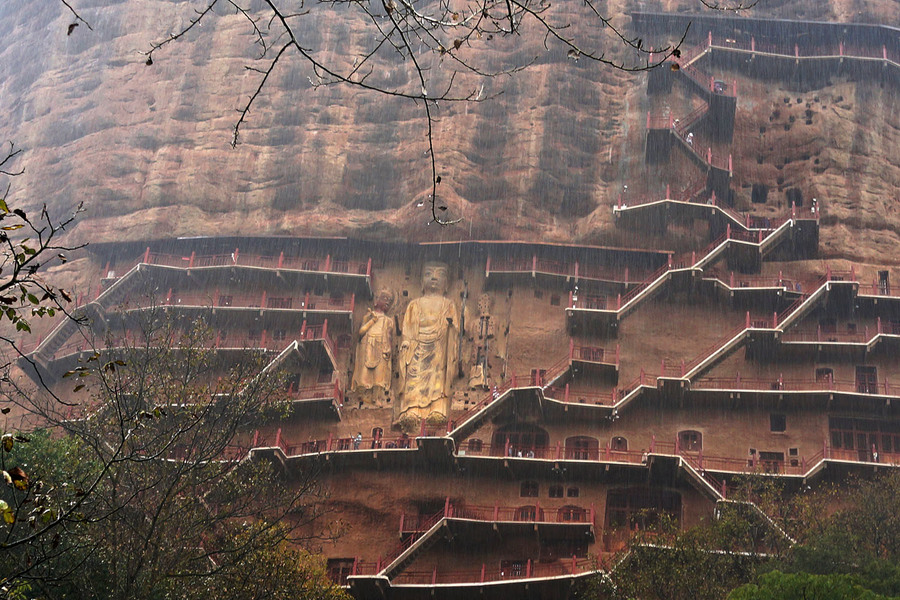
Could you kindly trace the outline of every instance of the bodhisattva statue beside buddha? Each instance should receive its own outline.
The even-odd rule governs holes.
[[[379,399],[370,397],[374,394],[380,394],[383,398],[390,393],[391,381],[394,319],[386,314],[394,303],[394,294],[390,289],[382,288],[376,295],[373,308],[368,309],[359,330],[360,340],[357,349],[351,391],[360,392],[369,397],[370,401]]]
[[[394,420],[405,431],[414,430],[424,418],[430,425],[446,422],[449,412],[452,393],[451,385],[457,373],[460,324],[459,308],[446,295],[449,284],[449,267],[442,263],[426,263],[423,269],[422,281],[423,295],[409,303],[402,324],[402,337],[398,357],[400,395]]]

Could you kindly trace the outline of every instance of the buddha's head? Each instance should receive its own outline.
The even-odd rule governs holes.
[[[449,268],[445,263],[432,262],[424,264],[422,275],[422,288],[424,293],[429,294],[442,294],[446,293],[449,283]]]

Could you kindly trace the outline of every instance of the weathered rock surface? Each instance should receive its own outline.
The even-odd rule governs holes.
[[[442,181],[439,190],[451,216],[464,218],[463,224],[437,231],[421,201],[428,199],[430,178],[423,111],[415,104],[342,87],[313,87],[314,73],[292,56],[279,67],[245,123],[237,149],[229,147],[237,110],[257,86],[260,75],[245,68],[259,53],[243,17],[223,11],[181,40],[154,55],[154,65],[145,67],[142,51],[189,21],[197,4],[140,0],[72,2],[95,29],[80,26],[66,36],[72,17],[57,0],[37,0],[0,5],[0,111],[0,139],[11,139],[24,150],[19,162],[27,171],[13,182],[13,198],[31,209],[45,202],[57,212],[83,199],[88,210],[72,234],[75,241],[141,239],[175,236],[237,234],[398,236],[410,239],[498,238],[627,243],[613,228],[610,208],[625,183],[638,191],[659,191],[678,176],[678,165],[652,170],[643,163],[643,121],[648,107],[645,74],[630,75],[581,60],[572,62],[558,46],[546,51],[541,36],[486,40],[466,51],[488,69],[535,60],[524,72],[472,84],[486,102],[440,103],[434,138]],[[900,167],[900,126],[895,89],[870,81],[836,76],[815,89],[792,89],[784,84],[756,81],[734,71],[741,92],[733,153],[738,204],[748,208],[752,183],[768,184],[771,211],[783,206],[785,190],[793,187],[821,202],[823,218],[822,255],[882,264],[899,261],[900,215],[896,209]],[[325,16],[298,20],[304,43],[332,64],[347,66],[372,37],[371,26],[342,5],[330,10],[327,4],[310,7]],[[892,1],[762,2],[749,13],[755,16],[821,20],[892,23],[900,18],[900,5]],[[607,46],[611,57],[620,57],[621,51],[577,17],[581,2],[558,6],[575,25],[572,32]],[[402,67],[380,60],[374,64],[371,81],[401,86],[410,79]],[[701,11],[700,4],[683,1],[640,3],[643,10]],[[635,3],[613,0],[604,9],[624,25]],[[435,71],[434,90],[449,76],[447,71]],[[441,56],[434,55],[429,66],[441,66]]]

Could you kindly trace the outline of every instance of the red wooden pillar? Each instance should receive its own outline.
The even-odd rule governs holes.
[[[351,294],[350,306],[350,310],[351,314],[354,310],[355,306],[355,293],[353,294]]]
[[[194,263],[195,257],[195,253],[196,252],[192,251],[190,256],[188,268],[192,268]]]
[[[557,460],[561,459],[561,452],[562,450],[561,443],[558,439],[557,443],[556,454],[556,458]]]
[[[620,310],[621,308],[621,293],[620,293],[618,294],[617,295],[617,303],[616,310]]]
[[[488,277],[490,273],[491,263],[491,258],[489,254],[486,260],[485,272],[485,276]]]
[[[445,499],[444,512],[444,518],[447,518],[451,516],[450,513],[450,499],[448,495]]]
[[[755,52],[755,37],[751,37],[751,52]]]
[[[280,252],[280,253],[278,261],[277,266],[279,269],[283,267],[284,257],[284,251]]]
[[[671,198],[670,189],[670,184],[667,183],[666,188],[666,194],[665,199],[667,199],[667,200]],[[671,122],[671,118],[670,116],[670,120]]]
[[[262,295],[260,303],[260,308],[262,309],[266,308],[266,293],[265,289],[262,293]]]
[[[309,305],[309,300],[310,296],[309,292],[306,292],[306,293],[304,297],[303,309],[307,309]]]
[[[333,432],[330,432],[326,443],[326,451],[330,451],[332,450],[333,438]]]
[[[625,268],[624,277],[624,283],[627,285],[629,281],[629,267],[626,266]]]
[[[486,567],[485,563],[482,564],[480,579],[480,583],[484,583],[485,579],[485,575]]]
[[[526,571],[526,578],[531,578],[532,574],[532,559],[529,558],[527,562]]]
[[[564,402],[568,403],[569,401],[569,393],[570,389],[569,388],[570,384],[566,383],[565,391]]]
[[[569,307],[571,308],[575,308],[574,302],[573,299],[573,291],[570,290],[569,295]]]
[[[532,262],[532,274],[534,278],[536,276],[537,268],[537,259],[536,255],[533,255]]]
[[[726,227],[726,239],[730,239],[731,235],[731,225],[729,222]]]
[[[325,319],[322,326],[322,337],[324,340],[328,340],[327,336],[328,330],[327,332],[328,324],[328,319]]]
[[[368,258],[366,270],[366,275],[367,277],[371,277],[371,273],[372,261],[371,257],[369,258]]]
[[[617,368],[619,367],[620,361],[620,347],[618,343],[616,346],[616,354],[615,363]]]
[[[239,255],[239,248],[235,248],[234,252],[232,256],[233,262],[236,265],[238,263]]]
[[[330,272],[331,268],[331,257],[329,253],[326,257],[325,265],[324,270],[326,272]]]
[[[281,441],[282,429],[278,428],[276,432],[275,441],[275,446],[281,446]]]
[[[569,344],[569,358],[570,362],[573,359],[574,355],[574,340],[570,337]]]
[[[150,249],[151,248],[147,247],[144,254],[143,261],[145,263],[149,263],[150,261]]]

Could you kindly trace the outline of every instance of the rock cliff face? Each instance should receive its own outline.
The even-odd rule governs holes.
[[[463,224],[438,231],[419,202],[427,198],[429,181],[424,119],[420,105],[339,87],[312,87],[310,70],[294,59],[280,67],[247,121],[237,149],[228,146],[238,109],[258,83],[259,74],[245,69],[258,52],[243,17],[222,11],[191,35],[154,55],[154,65],[145,67],[142,51],[188,21],[197,5],[181,2],[88,0],[73,3],[95,30],[80,26],[66,36],[71,16],[57,0],[37,0],[0,6],[0,33],[6,42],[0,50],[0,135],[25,150],[19,162],[27,171],[13,182],[13,197],[29,208],[46,203],[56,211],[82,200],[88,208],[72,235],[77,241],[124,240],[203,235],[315,235],[398,236],[408,239],[500,238],[622,243],[614,229],[610,209],[623,187],[657,193],[680,174],[677,162],[664,169],[646,167],[643,158],[644,120],[648,106],[645,74],[630,75],[581,60],[572,62],[558,46],[545,49],[542,36],[487,40],[469,50],[487,69],[534,60],[524,72],[487,80],[477,92],[488,101],[440,104],[435,135],[443,199]],[[773,212],[790,187],[822,202],[822,254],[882,264],[897,260],[900,214],[894,209],[900,177],[900,127],[895,88],[848,76],[826,78],[813,88],[756,80],[734,70],[741,90],[733,149],[738,206],[748,207],[753,183],[767,184]],[[371,25],[340,6],[324,17],[302,20],[303,43],[334,64],[347,65],[372,36]],[[858,22],[897,23],[900,5],[887,1],[761,2],[751,16]],[[626,28],[628,10],[701,11],[692,0],[641,2],[613,0],[602,7]],[[584,25],[575,2],[560,7],[560,18],[573,21],[573,34],[586,36],[619,58],[622,51]],[[373,81],[402,86],[410,74],[388,61],[379,61],[372,70]],[[450,72],[435,70],[435,90]],[[430,66],[450,68],[435,55]]]

